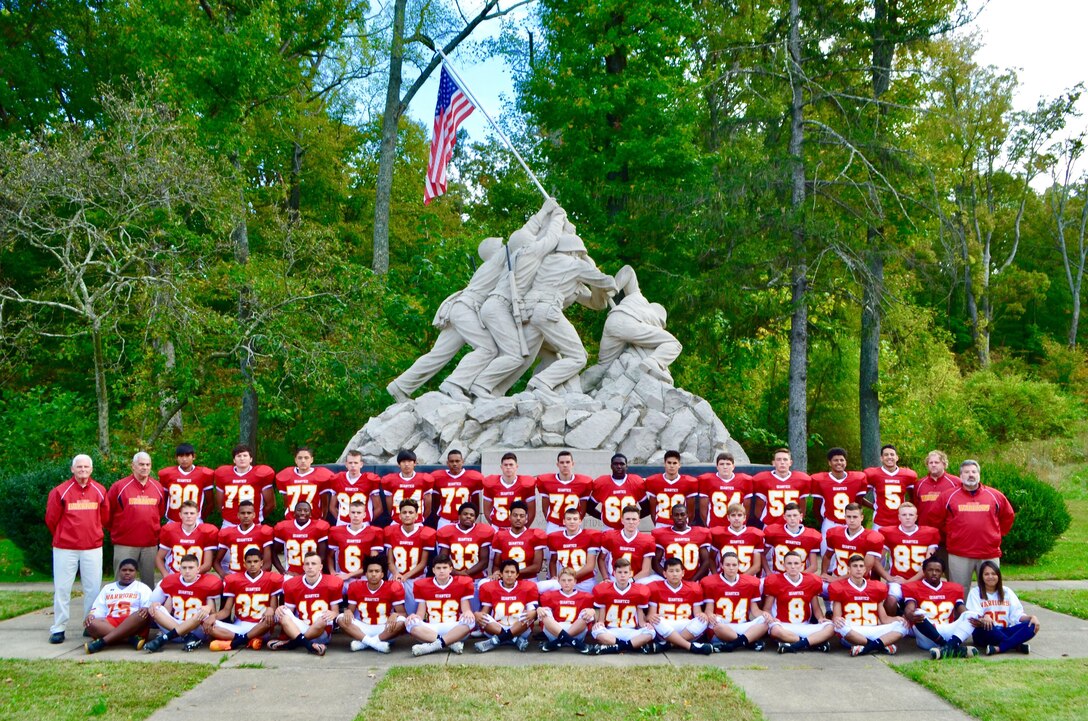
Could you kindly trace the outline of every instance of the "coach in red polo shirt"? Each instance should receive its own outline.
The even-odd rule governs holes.
[[[132,474],[113,483],[107,494],[110,511],[109,529],[114,553],[113,563],[115,578],[122,559],[132,559],[137,561],[141,581],[150,588],[155,588],[155,561],[157,553],[162,520],[167,511],[168,501],[165,491],[157,480],[151,477],[151,458],[146,452],[137,452],[131,462]]]
[[[988,560],[1000,564],[1002,538],[1012,529],[1015,516],[1012,506],[1000,491],[982,484],[979,463],[974,460],[964,460],[960,467],[961,487],[948,490],[942,494],[933,516],[934,524],[944,532],[948,557],[948,579],[962,586],[965,590],[970,590],[972,577],[977,574],[981,563]]]

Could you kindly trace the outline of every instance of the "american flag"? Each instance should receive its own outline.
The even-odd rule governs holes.
[[[456,133],[459,126],[475,110],[474,106],[462,89],[458,86],[443,64],[441,73],[430,154],[425,180],[424,203],[427,204],[436,197],[444,193],[447,187],[447,166],[451,158],[456,139]]]

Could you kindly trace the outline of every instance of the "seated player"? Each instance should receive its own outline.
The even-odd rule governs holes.
[[[764,529],[764,537],[768,552],[768,573],[775,572],[781,573],[785,571],[784,559],[787,553],[795,552],[805,558],[805,573],[819,574],[819,549],[823,540],[818,531],[802,526],[803,511],[800,505],[792,502],[786,505],[784,512],[784,523],[769,525]]]
[[[500,579],[487,582],[480,586],[479,595],[481,609],[476,615],[476,624],[488,638],[475,644],[476,651],[484,653],[504,644],[513,645],[523,653],[528,648],[530,630],[536,619],[536,606],[539,600],[539,593],[535,583],[527,579],[519,579],[519,564],[514,559],[507,559],[500,564]]]
[[[312,507],[307,501],[299,500],[294,506],[293,515],[277,523],[274,528],[274,547],[272,559],[274,567],[287,578],[302,575],[303,558],[311,552],[316,552],[323,561],[327,552],[327,544],[330,527],[325,520],[311,518]]]
[[[656,542],[651,534],[638,531],[642,515],[638,506],[630,505],[623,509],[621,517],[622,528],[604,531],[600,538],[602,552],[599,557],[599,564],[602,577],[613,581],[615,564],[621,557],[629,561],[634,572],[632,581],[645,585],[664,578],[655,573],[652,566],[656,551]]]
[[[547,534],[547,542],[549,551],[548,570],[548,580],[540,582],[538,589],[542,592],[560,589],[557,576],[559,569],[569,568],[575,572],[578,581],[577,589],[590,593],[595,585],[595,573],[600,546],[599,532],[592,529],[585,529],[582,524],[582,518],[576,506],[564,511],[564,530]]]
[[[286,579],[283,586],[283,604],[276,609],[275,620],[279,623],[286,640],[273,640],[267,646],[272,650],[284,650],[304,646],[310,653],[320,656],[325,654],[332,630],[332,624],[338,615],[343,596],[343,583],[337,576],[323,574],[321,556],[314,550],[303,557],[303,575]]]
[[[509,513],[510,527],[505,529],[497,529],[492,543],[491,556],[492,570],[489,578],[497,581],[500,577],[500,563],[508,558],[517,561],[521,569],[520,578],[532,580],[536,578],[543,564],[544,550],[548,544],[543,529],[528,527],[528,512],[525,502],[516,501],[510,505]]]
[[[435,530],[419,523],[419,503],[411,498],[405,498],[398,505],[400,521],[384,528],[384,545],[390,566],[389,571],[391,580],[401,583],[405,594],[405,608],[411,613],[415,604],[413,590],[415,582],[422,579],[435,546],[436,535]],[[412,478],[418,478],[418,473]]]
[[[904,616],[913,624],[913,632],[918,648],[929,651],[932,659],[976,656],[978,652],[977,648],[964,644],[972,635],[973,628],[966,612],[963,586],[942,579],[944,569],[942,560],[936,556],[926,559],[923,565],[924,579],[904,584],[902,591],[905,603]]]
[[[708,628],[708,620],[702,609],[703,595],[701,586],[696,582],[684,580],[685,570],[680,558],[670,557],[665,562],[665,580],[649,584],[650,600],[646,621],[654,630],[664,649],[671,645],[698,655],[708,655],[714,652],[711,645],[696,641]]]
[[[210,523],[201,523],[199,517],[199,507],[196,501],[186,500],[181,503],[177,512],[180,518],[180,522],[171,522],[162,527],[159,537],[159,546],[155,560],[156,569],[164,579],[170,573],[180,571],[180,557],[191,553],[198,558],[199,565],[198,573],[206,573],[212,569],[219,543],[219,529]]]
[[[740,648],[748,647],[761,652],[765,646],[762,640],[768,630],[767,621],[760,606],[762,596],[760,580],[754,576],[740,573],[740,562],[738,554],[730,550],[725,550],[722,555],[720,573],[706,577],[700,581],[705,606],[703,612],[708,620],[708,627],[713,636],[712,644],[720,651],[730,652]]]
[[[740,572],[756,578],[760,577],[766,552],[765,538],[763,530],[747,525],[747,512],[742,504],[737,503],[728,507],[728,526],[711,528],[711,545],[719,557],[730,551],[738,558]]]
[[[656,549],[654,565],[658,573],[664,574],[664,563],[667,558],[679,558],[682,563],[685,581],[697,581],[709,573],[711,566],[710,550],[711,546],[711,531],[703,527],[693,527],[689,525],[686,505],[678,502],[671,510],[672,524],[668,527],[656,527],[651,533],[655,541]]]
[[[463,654],[463,641],[477,624],[470,606],[474,590],[472,581],[466,576],[452,576],[453,564],[447,555],[437,555],[432,567],[433,577],[419,579],[415,585],[416,599],[416,611],[407,617],[406,626],[407,632],[420,642],[412,646],[412,655],[419,656],[429,654],[446,647],[455,654]]]
[[[828,584],[845,579],[849,576],[848,559],[855,555],[862,555],[866,561],[867,573],[871,573],[875,566],[880,566],[884,547],[884,538],[881,533],[864,528],[862,506],[856,503],[850,503],[843,510],[845,525],[834,525],[829,528],[825,537],[826,551],[824,555],[822,579]]]
[[[366,559],[364,564],[366,579],[353,581],[347,589],[348,609],[339,616],[338,623],[340,630],[353,639],[350,645],[352,652],[370,648],[381,653],[389,653],[391,641],[404,632],[405,611],[403,586],[398,582],[386,580],[387,564],[379,557],[373,556]]]
[[[698,477],[698,497],[696,518],[700,519],[702,524],[712,529],[726,526],[730,523],[728,516],[728,510],[731,506],[740,504],[743,508],[745,519],[749,518],[753,495],[752,477],[742,473],[735,473],[735,459],[732,454],[724,452],[716,456],[716,472],[704,474]]]
[[[272,571],[272,561],[273,529],[267,525],[255,523],[256,515],[255,505],[252,501],[244,500],[238,504],[237,514],[238,524],[225,526],[219,531],[218,538],[219,548],[213,568],[219,574],[244,571],[244,554],[253,548],[260,550],[263,556],[263,567],[265,571]]]
[[[681,454],[675,450],[667,450],[664,457],[664,472],[652,475],[646,478],[645,483],[650,505],[650,515],[657,528],[666,528],[672,525],[671,508],[679,503],[686,506],[688,518],[695,518],[699,494],[698,483],[694,477],[680,473],[681,465]]]
[[[584,518],[588,498],[593,486],[593,479],[588,476],[574,473],[574,461],[572,452],[565,450],[558,453],[556,463],[558,472],[538,475],[536,481],[537,494],[541,499],[545,510],[546,530],[548,534],[563,530],[563,515],[568,508],[576,508]]]
[[[970,622],[974,628],[973,637],[976,645],[984,649],[987,656],[1014,650],[1027,654],[1030,650],[1028,642],[1038,633],[1040,625],[1037,617],[1027,614],[1013,590],[1004,586],[999,566],[991,560],[981,562],[979,571],[980,585],[971,588],[966,600],[967,610],[971,617]]]
[[[880,532],[884,539],[884,546],[890,560],[890,568],[884,568],[882,564],[874,567],[875,576],[889,584],[889,602],[885,605],[890,615],[896,612],[898,602],[903,600],[902,589],[903,584],[917,582],[923,578],[923,562],[935,554],[940,542],[940,532],[937,528],[917,525],[918,510],[911,502],[904,502],[898,508],[899,526],[884,526]]]
[[[632,562],[625,558],[619,558],[614,565],[615,580],[602,582],[595,587],[593,595],[596,612],[596,621],[592,627],[591,634],[597,644],[584,651],[596,655],[617,653],[648,647],[652,653],[657,649],[652,643],[655,631],[646,623],[645,614],[649,604],[649,591],[646,585],[632,583]]]
[[[259,649],[275,625],[275,612],[282,599],[284,579],[280,574],[263,570],[263,553],[254,547],[245,552],[245,572],[228,574],[224,582],[222,607],[215,616],[210,616],[204,620],[203,627],[205,634],[213,639],[209,645],[211,651],[235,650],[248,646],[255,650]]]
[[[433,488],[438,505],[437,522],[437,530],[459,522],[460,509],[467,502],[479,511],[481,501],[480,496],[484,477],[477,471],[464,469],[464,458],[460,450],[452,449],[447,453],[446,468],[431,473],[434,483]]]
[[[772,574],[763,580],[764,609],[763,616],[768,626],[768,634],[778,642],[778,653],[795,653],[809,650],[830,651],[830,640],[834,634],[834,626],[826,617],[820,595],[823,589],[823,583],[817,575],[803,571],[804,563],[802,552],[790,550],[783,557],[784,572]]]
[[[150,622],[148,611],[151,604],[152,590],[136,579],[139,568],[135,559],[123,559],[119,565],[117,580],[102,587],[84,623],[86,630],[93,640],[85,644],[87,654],[97,653],[107,646],[126,642],[138,650],[144,646],[144,636]]]
[[[440,527],[437,533],[437,552],[450,556],[454,567],[453,575],[471,578],[477,590],[485,578],[490,559],[494,530],[489,525],[477,522],[478,512],[477,506],[470,502],[465,502],[459,507],[457,523]],[[474,608],[478,608],[478,599],[474,599]]]
[[[849,577],[829,585],[828,594],[833,606],[833,622],[836,631],[846,645],[850,645],[852,655],[857,656],[879,651],[893,656],[897,651],[896,642],[908,633],[909,628],[902,617],[891,617],[885,612],[884,603],[887,596],[887,585],[881,582],[868,579],[868,570],[865,555],[854,554],[849,557]]]
[[[576,573],[571,569],[563,568],[558,573],[559,590],[549,591],[541,594],[537,615],[547,640],[541,643],[540,648],[541,652],[552,652],[564,646],[569,646],[579,651],[585,649],[584,638],[589,624],[594,623],[596,615],[593,606],[593,595],[577,589]]]
[[[181,572],[170,574],[161,581],[153,593],[149,616],[165,632],[144,644],[144,650],[149,653],[159,652],[167,642],[181,638],[186,652],[195,650],[202,645],[204,636],[201,627],[204,620],[216,613],[216,601],[222,593],[222,580],[214,574],[199,574],[199,562],[194,554],[187,554],[180,559]]]
[[[343,581],[346,590],[350,583],[363,577],[365,573],[364,560],[373,555],[384,552],[384,538],[383,529],[368,524],[365,519],[368,515],[367,502],[360,499],[349,502],[349,524],[332,527],[329,531],[327,567]]]

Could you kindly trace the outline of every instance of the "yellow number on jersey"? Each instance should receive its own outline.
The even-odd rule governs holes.
[[[810,615],[810,611],[809,604],[802,598],[794,597],[789,599],[787,607],[787,612],[790,623],[803,623],[807,621]]]
[[[560,568],[580,569],[585,565],[588,559],[588,555],[586,549],[559,549],[556,554]]]
[[[892,561],[894,569],[902,574],[910,574],[916,572],[922,568],[922,565],[928,555],[928,546],[912,545],[914,546],[896,545],[892,552]]]
[[[948,601],[943,601],[939,603],[928,600],[925,600],[918,604],[919,608],[924,612],[929,620],[936,624],[946,624],[952,622],[952,613],[955,606],[954,602]]]
[[[452,623],[457,621],[460,610],[460,603],[456,600],[449,599],[445,600],[426,600],[427,618],[428,622],[433,623]]]
[[[898,509],[902,501],[902,486],[896,484],[894,485],[886,483],[884,489],[884,504],[887,509],[892,510]]]
[[[549,518],[556,519],[561,522],[565,511],[569,508],[577,508],[580,502],[580,498],[576,495],[572,494],[555,493],[548,496],[550,505]]]
[[[395,571],[402,574],[407,572],[416,565],[419,561],[420,550],[415,547],[394,546],[390,549],[393,557]]]
[[[847,623],[855,625],[877,625],[879,621],[877,610],[878,603],[872,602],[848,602],[843,605],[843,616]]]
[[[169,508],[175,510],[179,509],[182,502],[187,501],[197,502],[201,489],[196,486],[190,485],[181,485],[173,484],[169,486]]]
[[[699,545],[692,543],[672,543],[665,547],[664,554],[664,558],[676,557],[680,559],[685,569],[689,571],[693,571],[699,569]]]
[[[462,544],[460,543],[451,543],[450,548],[450,555],[455,570],[465,570],[474,566],[479,562],[479,545],[475,543]]]
[[[463,487],[445,487],[440,489],[440,493],[442,498],[442,513],[447,515],[456,513],[456,509],[469,500],[470,494],[470,488]]]
[[[629,505],[638,505],[637,501],[633,497],[628,495],[623,497],[611,496],[606,499],[604,505],[604,520],[611,524],[618,524],[621,520],[623,508]]]
[[[674,505],[687,503],[685,494],[679,494],[657,493],[655,500],[655,513],[656,519],[660,522],[666,522],[671,521],[671,510]]]
[[[716,614],[720,617],[727,623],[742,623],[747,621],[749,600],[748,598],[739,599],[735,602],[732,598],[724,597],[719,599],[715,605]]]

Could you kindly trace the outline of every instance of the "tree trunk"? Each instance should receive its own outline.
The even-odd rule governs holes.
[[[1079,318],[1081,310],[1081,302],[1078,288],[1072,299],[1072,314],[1068,336],[1068,347],[1074,349],[1077,347],[1077,340],[1079,325]]]
[[[805,183],[805,169],[803,157],[803,104],[799,22],[799,0],[790,0],[790,23],[788,47],[790,59],[792,94],[790,110],[791,126],[789,149],[791,168],[791,206],[794,224],[792,248],[791,290],[792,312],[791,320],[788,407],[788,440],[795,468],[807,471],[807,350],[808,346],[807,269],[807,246],[804,223]]]
[[[256,453],[258,397],[253,381],[254,340],[247,327],[253,315],[253,289],[248,283],[239,288],[238,303],[238,317],[239,331],[247,335],[240,350],[239,365],[240,373],[246,384],[241,404],[239,420],[239,442],[247,444]],[[241,199],[240,216],[231,233],[231,238],[236,262],[244,267],[249,261],[248,230],[244,190],[240,190]],[[241,173],[241,166],[236,155],[232,155],[231,161],[237,172]]]
[[[302,157],[305,151],[296,140],[293,145],[291,176],[291,182],[287,205],[287,211],[289,222],[293,225],[297,224],[300,218],[300,208]]]
[[[164,390],[160,398],[160,420],[165,421],[166,427],[170,429],[175,438],[181,435],[183,428],[183,419],[180,411],[175,411],[177,404],[177,398],[170,390]],[[176,351],[172,340],[168,339],[163,341],[157,341],[153,344],[156,350],[163,358],[168,377],[173,377],[173,372],[176,367]]]
[[[863,288],[860,347],[859,382],[859,418],[862,462],[866,467],[879,465],[880,431],[880,403],[878,390],[881,319],[881,306],[883,291],[883,256],[874,245],[877,241],[871,237],[878,232],[873,228],[869,228],[868,268]]]
[[[608,219],[613,219],[626,212],[628,200],[626,190],[629,180],[629,165],[625,163],[605,174],[608,184],[606,207]],[[621,45],[613,48],[612,52],[604,57],[607,76],[622,76],[628,64],[627,49]],[[609,129],[619,130],[623,127],[625,120],[624,106],[618,105],[606,114],[605,122]],[[614,13],[611,19],[611,27],[622,27],[626,21],[623,13]],[[625,237],[618,239],[621,247],[626,248],[629,239]],[[624,260],[631,262],[635,260],[623,253]],[[614,84],[618,85],[623,80],[617,79]]]
[[[104,354],[100,322],[97,318],[93,320],[91,333],[92,337],[97,413],[98,439],[98,447],[101,454],[108,457],[110,453],[108,388],[106,381]]]
[[[391,196],[399,120],[404,109],[401,98],[405,13],[406,0],[395,0],[393,34],[390,61],[389,79],[383,116],[379,154],[379,167],[376,185],[372,269],[376,274],[385,275],[389,268],[389,229]]]

